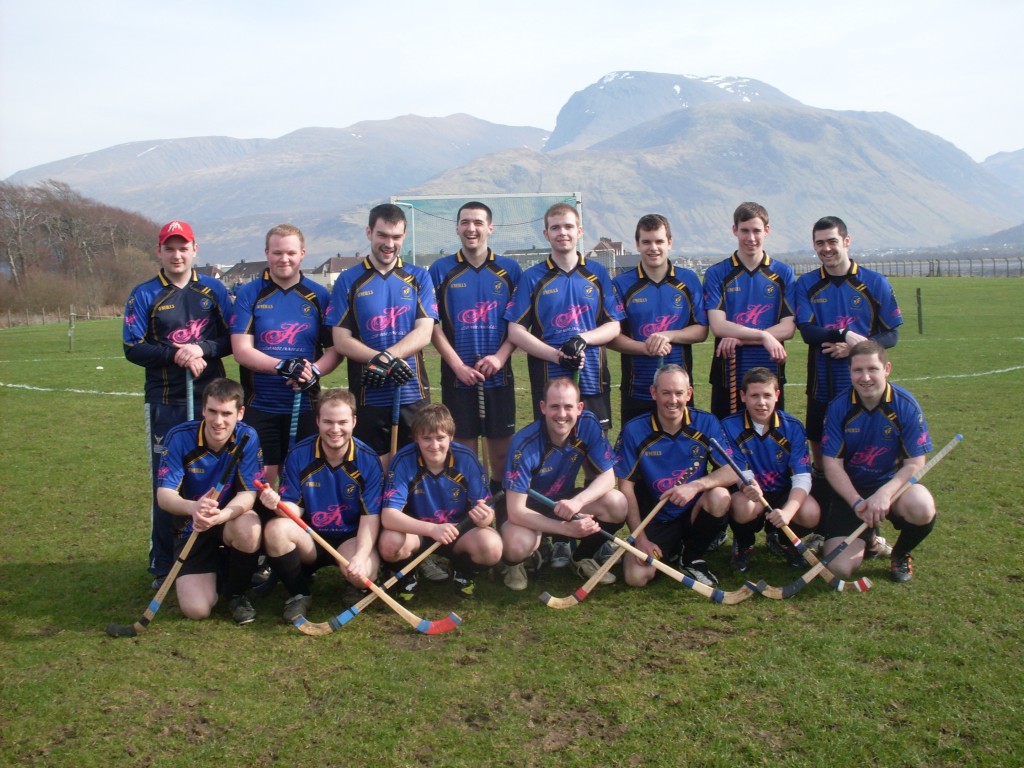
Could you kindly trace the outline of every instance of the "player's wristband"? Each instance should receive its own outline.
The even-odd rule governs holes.
[[[862,503],[866,503],[864,499],[860,497],[858,497],[858,498],[851,506],[851,508],[854,512],[858,506]]]

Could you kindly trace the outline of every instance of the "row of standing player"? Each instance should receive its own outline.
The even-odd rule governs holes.
[[[401,387],[403,443],[413,414],[428,397],[421,352],[431,338],[442,356],[442,397],[456,415],[457,441],[475,445],[477,435],[486,433],[492,478],[501,474],[515,422],[509,356],[516,345],[528,352],[535,415],[540,415],[540,395],[546,382],[580,365],[583,402],[606,430],[611,421],[604,344],[623,352],[623,420],[653,406],[648,384],[662,359],[690,369],[690,344],[706,338],[705,314],[717,339],[712,379],[712,409],[721,414],[738,408],[738,385],[746,369],[766,362],[782,381],[786,341],[798,326],[811,347],[808,413],[850,384],[844,358],[855,341],[874,336],[886,347],[895,342],[900,313],[885,279],[849,261],[849,237],[841,221],[830,217],[815,224],[813,242],[824,267],[794,282],[791,269],[765,255],[762,244],[769,231],[767,212],[755,204],[741,204],[733,219],[738,251],[708,271],[702,288],[695,275],[670,263],[671,230],[663,216],[643,216],[635,233],[642,264],[611,283],[606,272],[576,251],[582,230],[573,206],[554,206],[545,216],[545,235],[552,247],[549,259],[521,274],[516,262],[496,256],[486,245],[492,228],[487,206],[472,202],[459,210],[457,230],[463,246],[459,252],[435,263],[430,274],[399,259],[405,228],[404,214],[393,205],[374,208],[367,231],[371,256],[341,276],[325,311],[326,291],[301,276],[302,236],[295,228],[277,227],[267,237],[268,272],[240,292],[232,318],[225,318],[215,281],[204,281],[190,272],[196,241],[186,223],[171,222],[160,233],[161,276],[135,290],[126,311],[126,355],[147,367],[147,419],[155,448],[174,415],[164,413],[182,399],[182,367],[192,369],[200,388],[224,352],[221,332],[226,325],[247,382],[248,420],[257,422],[270,466],[279,465],[290,421],[291,391],[278,374],[292,376],[290,387],[304,387],[348,357],[350,382],[359,402],[358,428],[375,451],[386,456],[391,394]],[[260,397],[260,380],[278,399]],[[479,425],[481,387],[487,424]],[[150,564],[159,576],[159,561]]]

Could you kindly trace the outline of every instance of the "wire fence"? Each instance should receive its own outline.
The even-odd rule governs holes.
[[[123,317],[120,312],[110,307],[66,307],[56,306],[52,308],[43,307],[36,309],[23,309],[15,310],[8,308],[0,314],[0,322],[4,322],[3,328],[18,326],[57,324],[68,324],[72,321],[83,321],[103,319],[111,319]]]

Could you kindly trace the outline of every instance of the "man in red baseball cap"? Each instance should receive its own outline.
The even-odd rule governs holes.
[[[226,375],[221,358],[231,353],[228,319],[231,303],[227,290],[217,279],[197,274],[193,266],[198,247],[192,227],[186,222],[174,219],[159,230],[156,252],[161,267],[158,276],[135,287],[129,296],[124,313],[123,334],[124,353],[128,360],[145,368],[145,413],[147,441],[150,447],[154,488],[165,436],[173,426],[196,418],[197,413],[187,413],[186,403],[201,404],[203,389],[208,381]],[[157,506],[154,494],[149,570],[157,579],[155,589],[173,563],[174,540],[171,516]]]

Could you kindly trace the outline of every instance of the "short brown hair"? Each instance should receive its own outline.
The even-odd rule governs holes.
[[[742,392],[747,392],[750,384],[772,384],[776,390],[780,389],[778,376],[767,367],[759,366],[750,369],[744,376],[741,385]]]
[[[671,227],[666,217],[660,214],[646,214],[640,218],[637,224],[635,232],[635,242],[639,244],[641,231],[654,232],[659,228],[664,227],[667,239],[672,240]]]
[[[438,403],[429,403],[418,409],[411,422],[411,432],[414,438],[439,431],[451,437],[455,436],[455,422],[449,410],[445,405]]]
[[[561,202],[553,205],[545,212],[544,219],[544,229],[548,229],[549,218],[553,216],[571,214],[576,218],[577,225],[581,225],[581,221],[579,213],[576,207],[569,203]]]
[[[341,387],[337,387],[323,390],[316,401],[316,415],[318,420],[322,409],[325,405],[335,403],[347,405],[355,416],[356,412],[356,397],[348,390]]]
[[[765,207],[755,202],[743,202],[734,210],[734,226],[739,224],[756,218],[760,218],[765,226],[769,224],[768,212]]]
[[[575,394],[578,401],[582,399],[580,390],[578,384],[571,378],[567,376],[562,376],[549,379],[544,387],[542,400],[547,403],[547,398],[550,392],[554,388],[558,388],[571,389]]]
[[[849,361],[852,366],[852,361],[855,356],[870,355],[877,355],[880,362],[884,364],[889,362],[886,348],[876,341],[870,339],[866,339],[852,347],[849,352]]]
[[[212,398],[225,402],[234,400],[236,404],[236,410],[240,409],[244,403],[244,392],[240,383],[226,378],[216,378],[207,383],[203,391],[202,400],[204,409],[209,399]]]
[[[272,236],[282,236],[280,237],[297,236],[304,251],[305,245],[304,236],[301,230],[296,226],[289,224],[279,224],[270,229],[266,234],[265,243],[265,250],[269,250],[270,242]]]

